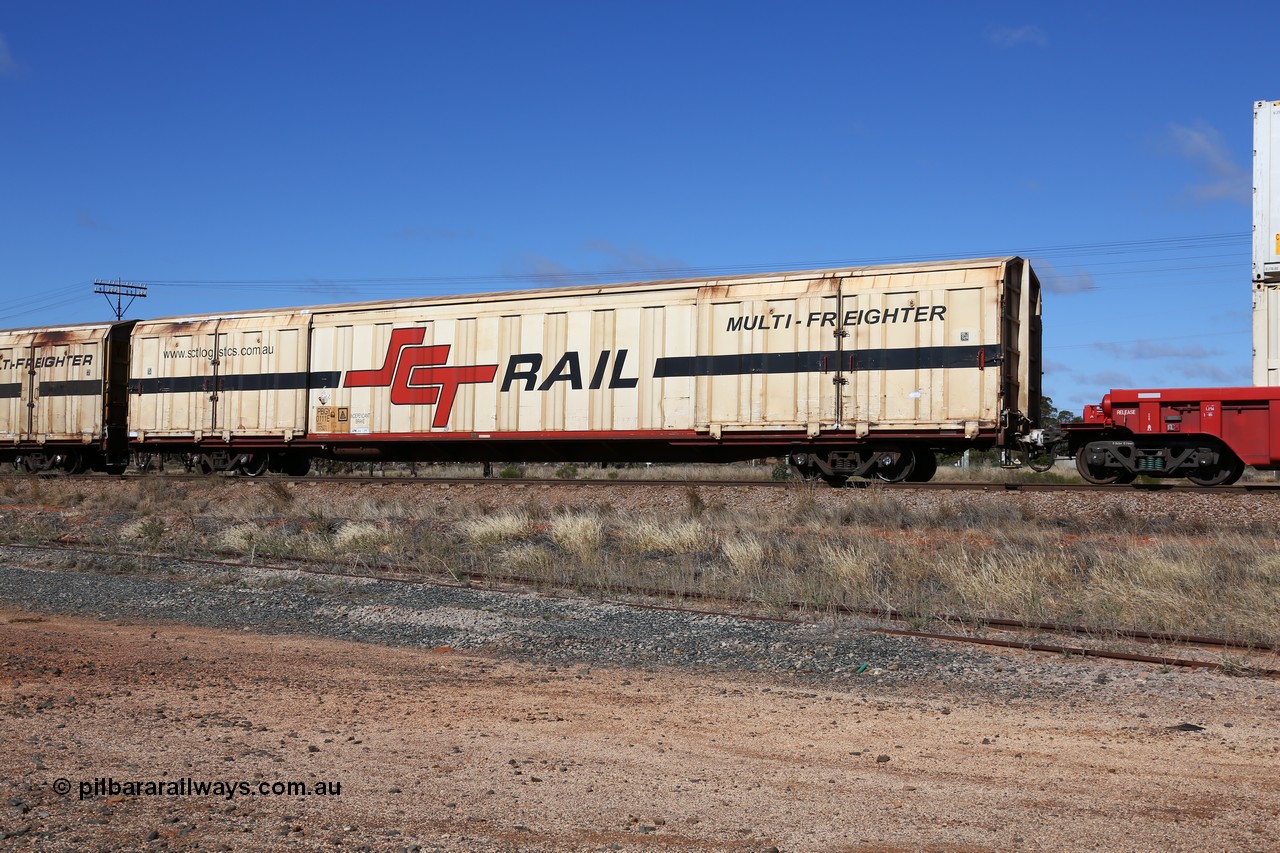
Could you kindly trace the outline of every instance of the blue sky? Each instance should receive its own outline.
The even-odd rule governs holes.
[[[1250,384],[1251,103],[1280,96],[1261,3],[914,4],[697,2],[473,3],[93,3],[0,1],[0,328],[110,318],[94,278],[147,282],[151,293],[128,313],[136,317],[560,284],[1007,254],[1029,255],[1045,280],[1045,388],[1058,405],[1077,411],[1112,387]]]

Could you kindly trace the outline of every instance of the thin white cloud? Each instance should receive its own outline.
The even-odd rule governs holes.
[[[1251,204],[1252,196],[1251,175],[1247,169],[1235,161],[1221,133],[1203,122],[1198,122],[1192,127],[1176,124],[1170,125],[1169,133],[1179,153],[1201,176],[1187,187],[1189,194],[1197,201],[1206,202],[1227,200],[1246,205]]]
[[[577,275],[574,270],[546,256],[534,253],[526,253],[513,263],[505,263],[503,272],[514,277],[530,277],[536,280],[551,284],[568,284],[573,283],[573,278]]]
[[[77,223],[82,227],[92,231],[103,232],[109,232],[113,230],[109,224],[100,221],[86,210],[80,210],[77,215]]]
[[[590,239],[582,245],[586,251],[605,256],[609,259],[605,264],[593,265],[591,270],[578,270],[542,254],[528,253],[504,264],[503,272],[514,277],[531,278],[549,284],[568,284],[633,277],[638,274],[674,274],[686,269],[688,265],[678,259],[660,257],[637,245],[621,246],[604,239]]]
[[[1042,368],[1046,374],[1051,374],[1066,373],[1072,370],[1072,364],[1065,362],[1059,362],[1046,360],[1042,362]]]
[[[1043,48],[1048,47],[1048,37],[1046,32],[1039,26],[1027,24],[1018,26],[993,28],[988,31],[987,36],[990,42],[1000,48],[1010,49],[1026,45]]]
[[[1140,340],[1131,344],[1111,343],[1105,342],[1096,344],[1097,349],[1126,359],[1158,359],[1162,358],[1183,359],[1202,359],[1217,356],[1220,352],[1207,349],[1200,345],[1177,346],[1166,343]]]
[[[1186,377],[1211,386],[1240,387],[1252,385],[1252,375],[1251,366],[1244,364],[1233,364],[1226,366],[1210,362],[1190,362],[1178,365],[1178,372]]]
[[[1032,258],[1033,266],[1044,290],[1050,293],[1064,295],[1081,293],[1099,289],[1092,274],[1078,267],[1074,267],[1069,271],[1060,270],[1049,261]]]
[[[585,248],[589,251],[602,254],[612,259],[612,263],[608,265],[610,270],[621,272],[646,271],[667,271],[681,269],[688,265],[678,259],[661,257],[637,245],[621,246],[605,239],[593,239],[587,241]]]
[[[17,63],[13,56],[3,35],[0,33],[0,76],[11,76],[17,73],[18,67]]]
[[[1098,392],[1099,399],[1109,388],[1127,388],[1136,387],[1131,374],[1119,371],[1102,371],[1095,374],[1079,373],[1074,374],[1072,378],[1079,382],[1092,383],[1092,387],[1100,388]]]

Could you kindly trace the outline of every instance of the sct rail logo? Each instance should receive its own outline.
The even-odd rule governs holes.
[[[342,386],[348,388],[373,387],[390,387],[390,402],[394,405],[437,405],[431,426],[435,428],[447,428],[458,388],[462,385],[493,382],[498,365],[446,366],[451,345],[423,345],[425,328],[393,329],[383,364],[378,369],[348,371]],[[584,386],[583,359],[578,351],[566,351],[547,374],[543,375],[544,356],[538,353],[519,353],[510,356],[499,390],[547,391],[562,383],[575,390],[621,390],[637,388],[639,378],[623,376],[628,350],[621,349],[615,352],[606,349],[597,356],[588,382]]]
[[[343,387],[391,387],[390,400],[393,405],[437,405],[431,426],[437,428],[447,427],[459,385],[491,382],[497,373],[497,365],[460,366],[445,367],[451,345],[421,345],[425,335],[425,328],[393,329],[383,365],[379,369],[347,371]]]

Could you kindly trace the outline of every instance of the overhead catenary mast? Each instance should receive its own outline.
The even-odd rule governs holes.
[[[147,288],[146,284],[125,283],[118,279],[114,281],[94,280],[94,292],[103,294],[114,311],[117,321],[121,321],[125,313],[137,297],[147,297]],[[127,296],[128,302],[123,301]],[[111,297],[115,298],[113,303]]]

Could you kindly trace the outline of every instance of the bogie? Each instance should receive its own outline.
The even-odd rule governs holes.
[[[1184,477],[1193,483],[1203,486],[1228,485],[1237,481],[1243,473],[1245,465],[1232,450],[1211,437],[1180,436],[1175,440],[1134,439],[1120,438],[1092,441],[1080,446],[1076,454],[1077,472],[1089,483],[1102,485],[1130,483],[1139,476],[1167,479]]]
[[[843,486],[852,478],[857,478],[890,482],[927,482],[937,471],[937,458],[931,449],[918,447],[878,446],[858,446],[827,452],[801,451],[790,454],[788,460],[793,470],[804,480],[822,480],[835,487]]]

